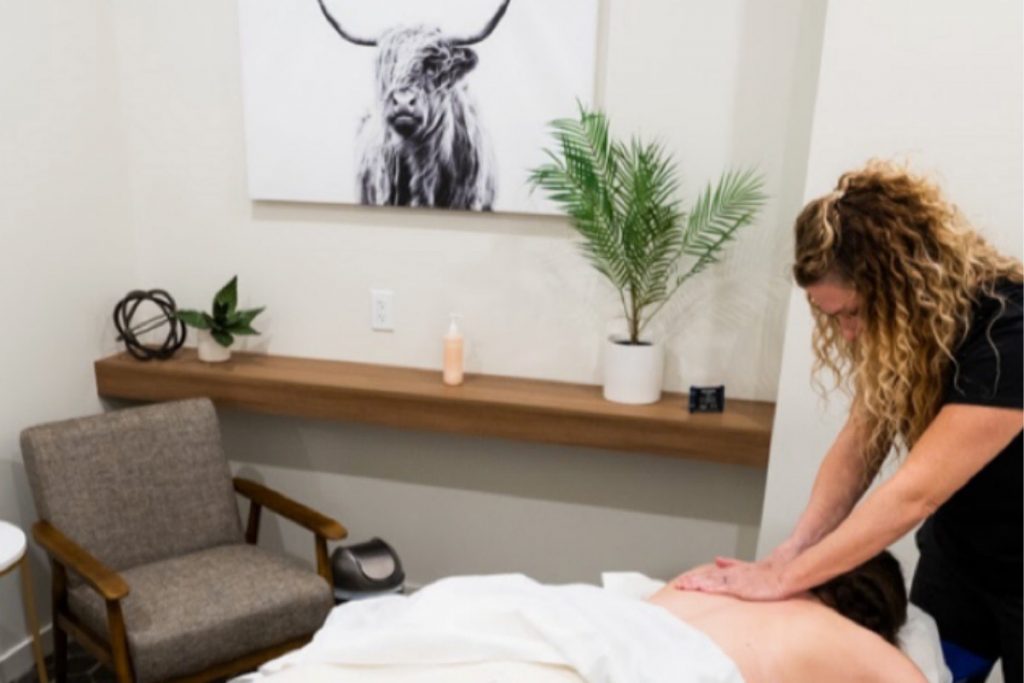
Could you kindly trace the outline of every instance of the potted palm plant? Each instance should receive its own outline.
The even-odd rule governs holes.
[[[580,247],[584,255],[619,294],[626,324],[626,334],[608,337],[604,355],[604,397],[610,401],[638,404],[655,402],[660,398],[663,375],[663,341],[649,335],[650,322],[687,281],[718,261],[739,230],[751,223],[765,200],[762,177],[752,170],[724,172],[714,187],[709,183],[686,211],[678,199],[678,178],[675,164],[659,143],[645,143],[635,138],[625,142],[611,138],[607,116],[580,106],[578,119],[559,119],[549,124],[557,147],[545,151],[550,161],[531,171],[530,183],[543,191],[565,211],[582,239]]]
[[[199,359],[206,362],[221,362],[229,360],[235,336],[254,335],[260,334],[251,325],[255,317],[264,310],[264,307],[245,310],[237,310],[237,275],[215,294],[212,304],[212,314],[195,310],[179,310],[176,316],[186,324],[198,330],[198,351]]]

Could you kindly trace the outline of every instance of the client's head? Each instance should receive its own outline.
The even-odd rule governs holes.
[[[893,555],[886,550],[862,565],[811,590],[818,599],[844,616],[866,628],[877,633],[890,643],[895,644],[898,631],[906,621],[908,598],[900,565]]]

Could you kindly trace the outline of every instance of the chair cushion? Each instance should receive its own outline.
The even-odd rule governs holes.
[[[191,674],[261,649],[312,633],[322,625],[333,604],[331,589],[322,577],[290,558],[276,555],[255,546],[241,544],[221,546],[129,569],[121,574],[131,589],[122,605],[137,682],[146,683]],[[72,612],[96,633],[107,637],[106,607],[102,599],[85,585],[71,589],[68,602]]]
[[[47,424],[23,430],[21,441],[25,465],[39,517],[45,519],[108,566],[118,571],[220,545],[244,542],[228,463],[223,452],[215,408],[208,399],[194,399],[126,409],[89,417]]]

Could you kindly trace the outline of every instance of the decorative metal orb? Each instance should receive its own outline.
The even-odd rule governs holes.
[[[163,290],[156,289],[148,291],[134,290],[128,293],[116,306],[113,313],[114,324],[119,334],[118,341],[123,341],[128,352],[137,359],[144,361],[169,358],[184,344],[187,334],[186,325],[176,317],[176,305],[170,294]],[[144,344],[137,340],[139,336],[156,330],[165,326],[169,329],[163,343],[157,346]],[[133,323],[133,318],[140,305],[148,301],[159,308],[161,313],[138,323]]]

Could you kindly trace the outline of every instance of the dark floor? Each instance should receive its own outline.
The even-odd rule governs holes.
[[[68,683],[116,683],[116,678],[112,671],[98,663],[93,657],[73,642],[69,642]],[[38,678],[34,667],[33,669],[14,681],[14,683],[38,683]],[[48,672],[48,680],[52,680],[53,664],[52,655],[48,655],[45,660]]]
[[[68,683],[116,683],[117,679],[113,671],[99,663],[96,659],[73,640],[69,638],[68,649]],[[34,666],[29,672],[14,680],[10,683],[39,683]],[[47,681],[53,681],[53,656],[48,654],[45,658],[45,664],[47,668]],[[217,683],[224,683],[223,679]]]

